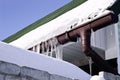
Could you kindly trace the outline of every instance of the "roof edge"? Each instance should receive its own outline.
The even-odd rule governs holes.
[[[29,32],[33,30],[46,23],[54,19],[63,14],[76,7],[80,5],[86,1],[88,0],[74,0],[72,1],[66,5],[60,8],[52,13],[51,13],[39,20],[30,25],[23,29],[14,34],[3,40],[3,42],[9,43],[19,38]]]

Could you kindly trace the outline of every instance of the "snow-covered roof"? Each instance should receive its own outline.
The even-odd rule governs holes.
[[[25,28],[18,32],[12,35],[4,40],[3,41],[8,43],[13,41],[17,39],[31,31],[39,27],[44,24],[45,24],[50,21],[65,13],[74,8],[80,5],[86,1],[88,0],[74,0],[64,6],[53,12],[39,20],[31,24]]]
[[[53,37],[54,37],[71,30],[71,26],[73,26],[73,28],[72,29],[84,24],[91,21],[101,17],[111,12],[108,10],[107,9],[111,7],[116,1],[117,0],[87,0],[89,1],[83,0],[73,0],[72,2],[65,6],[59,9],[58,12],[54,12],[42,19],[38,21],[27,27],[21,31],[10,37],[4,40],[6,42],[10,42],[11,45],[17,46],[21,48],[27,49],[37,44],[47,40]],[[52,15],[51,17],[49,16]]]
[[[24,66],[40,70],[46,71],[52,74],[55,74],[66,77],[73,79],[86,80],[90,80],[90,78],[91,76],[76,66],[70,63],[60,60],[59,60],[55,58],[49,57],[42,54],[37,54],[33,52],[26,50],[25,50],[15,47],[12,46],[2,42],[0,42],[0,61],[3,61],[16,64],[20,66]]]

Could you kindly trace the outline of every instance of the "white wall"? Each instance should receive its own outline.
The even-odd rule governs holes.
[[[114,24],[112,25],[110,25],[105,28],[99,30],[92,34],[92,45],[101,49],[105,50],[105,59],[110,59],[118,57],[117,56],[117,48],[116,39],[119,39],[117,38],[119,37],[116,38],[116,36],[115,31],[116,33],[115,29],[116,25]]]
[[[118,38],[115,33],[116,32],[115,27],[118,27],[114,24],[112,25],[110,25],[110,26],[106,28],[106,46],[107,44],[106,49],[106,59],[118,58],[117,57],[117,48],[116,39],[118,39]]]

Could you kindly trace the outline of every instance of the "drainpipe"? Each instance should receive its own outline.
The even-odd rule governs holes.
[[[58,40],[60,44],[64,44],[70,41],[76,41],[79,36],[81,38],[82,50],[84,54],[85,52],[85,55],[91,57],[94,62],[98,65],[98,67],[104,71],[114,73],[112,74],[117,74],[119,73],[115,70],[103,59],[91,48],[91,43],[90,45],[91,40],[90,42],[91,36],[91,29],[94,31],[96,31],[107,26],[108,25],[115,23],[119,20],[118,19],[117,15],[113,14],[114,13],[109,13],[109,14],[102,17],[94,21],[90,22],[78,27],[79,28],[74,29],[71,31],[65,33],[58,36],[57,37]]]

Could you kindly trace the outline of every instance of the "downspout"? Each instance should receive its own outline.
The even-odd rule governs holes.
[[[70,41],[77,41],[75,40],[79,37],[81,38],[82,50],[84,54],[85,52],[85,55],[91,57],[93,61],[97,64],[99,68],[107,72],[110,72],[114,74],[118,74],[117,70],[115,70],[103,59],[91,48],[91,44],[89,43],[91,43],[90,38],[91,40],[91,29],[94,31],[96,31],[107,26],[108,25],[115,23],[119,20],[118,19],[117,15],[116,15],[112,13],[107,14],[109,15],[103,16],[103,17],[96,20],[83,25],[78,27],[78,28],[71,31],[65,33],[61,35],[57,36],[57,38],[60,44],[64,44]]]

